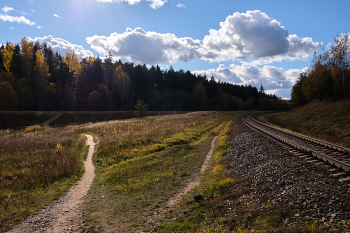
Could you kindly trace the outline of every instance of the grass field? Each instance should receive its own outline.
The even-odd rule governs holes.
[[[325,101],[317,102],[317,101],[307,104],[288,112],[270,114],[261,117],[261,120],[281,127],[313,137],[339,144],[350,148],[350,100],[340,100],[342,101],[330,102]]]
[[[26,218],[29,214],[38,212],[44,207],[52,202],[62,196],[65,192],[84,172],[82,164],[82,154],[86,152],[85,140],[83,136],[79,136],[74,132],[63,129],[54,129],[46,130],[40,127],[30,127],[25,131],[10,131],[6,130],[0,132],[0,231],[7,230],[16,223]],[[48,180],[48,186],[45,185],[45,175]]]
[[[234,215],[226,213],[227,201],[250,194],[249,185],[245,187],[240,178],[229,176],[225,170],[228,162],[224,155],[232,135],[232,121],[247,112],[196,112],[198,113],[179,114],[113,121],[74,125],[49,130],[33,127],[26,131],[4,130],[0,132],[0,173],[0,231],[5,231],[14,224],[26,218],[28,214],[37,212],[42,208],[61,196],[83,174],[82,161],[88,152],[81,133],[93,134],[99,142],[94,158],[96,169],[96,177],[83,206],[85,227],[92,232],[199,232],[247,232],[253,229],[284,229],[292,233],[294,229],[285,229],[280,220],[286,214],[284,207],[271,205],[266,211],[256,211],[253,206],[246,206],[245,210],[239,214]],[[201,179],[201,184],[184,196],[179,204],[167,208],[167,201],[184,188],[198,173],[210,147],[210,143],[215,136],[218,136],[210,166]],[[314,225],[296,229],[300,232],[318,232]],[[193,197],[202,194],[205,202],[196,202]],[[251,226],[251,219],[259,220],[261,226]],[[49,177],[48,188],[44,184],[44,175]],[[241,187],[238,191],[234,187]],[[343,116],[339,113],[334,115]]]
[[[228,135],[231,121],[242,113],[232,113],[207,114],[174,115],[123,122],[106,124],[102,124],[96,127],[92,126],[89,131],[99,136],[100,140],[99,148],[95,158],[95,163],[97,167],[97,177],[89,193],[84,208],[86,215],[85,224],[94,232],[112,231],[121,232],[150,231],[159,225],[163,226],[162,221],[157,214],[164,211],[166,202],[175,194],[179,192],[199,170],[210,147],[211,140],[223,130],[222,136],[218,139],[220,154],[227,146]],[[210,176],[206,187],[196,191],[202,193],[206,197],[217,195],[234,181],[222,175],[224,166],[221,157],[217,153],[213,161],[214,177]],[[163,225],[164,229],[193,231],[199,227],[199,223],[174,229],[171,225]],[[77,132],[84,129],[75,128]]]
[[[53,117],[52,113],[47,112],[25,111],[0,111],[0,129],[19,129],[24,127],[42,123],[43,122]]]

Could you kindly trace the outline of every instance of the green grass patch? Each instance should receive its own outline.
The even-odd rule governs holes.
[[[44,130],[47,128],[45,127],[43,127],[39,125],[35,125],[33,126],[29,126],[25,128],[25,132],[34,132]]]
[[[60,127],[73,124],[79,124],[100,122],[114,120],[130,119],[135,117],[133,111],[81,111],[77,112],[73,111],[71,112],[63,112],[61,116],[50,123],[50,127]],[[186,113],[181,111],[175,112],[177,111],[148,111],[145,116],[159,116],[173,114]]]
[[[227,125],[227,121],[232,118],[231,114],[225,113],[220,113],[218,119],[215,114],[199,116],[185,116],[171,119],[164,117],[157,119],[145,119],[134,124],[128,124],[128,133],[125,133],[127,127],[114,125],[94,130],[101,132],[101,142],[95,160],[98,165],[97,177],[89,193],[89,197],[84,207],[86,214],[85,223],[96,232],[111,231],[131,232],[136,231],[149,231],[153,229],[152,220],[159,210],[166,208],[165,204],[171,197],[185,187],[191,177],[199,172],[205,157],[210,148],[210,144],[213,138]],[[219,188],[224,190],[224,186],[230,183],[226,179]],[[182,229],[192,229],[189,224]],[[120,142],[126,142],[126,146],[121,146]]]

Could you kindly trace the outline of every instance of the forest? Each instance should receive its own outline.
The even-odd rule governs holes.
[[[287,102],[274,95],[266,94],[262,85],[259,90],[251,85],[239,85],[218,81],[213,77],[209,78],[182,70],[176,71],[171,67],[167,70],[161,70],[158,65],[149,67],[119,60],[113,61],[111,54],[102,59],[98,56],[93,56],[82,58],[77,57],[74,51],[67,51],[65,56],[54,52],[52,48],[44,43],[30,41],[26,38],[22,38],[20,42],[15,44],[8,42],[0,47],[0,110],[22,111],[26,110],[43,111],[123,111],[133,110],[137,101],[141,100],[149,104],[149,111],[197,111],[210,110],[221,111],[244,110],[288,110],[290,107]]]
[[[345,34],[341,34],[336,37],[333,44],[326,46],[329,47],[327,51],[325,46],[321,47],[320,51],[314,54],[314,57],[312,62],[310,71],[300,73],[296,83],[292,88],[291,99],[293,106],[297,107],[314,100],[325,100],[332,101],[350,98],[350,33]]]

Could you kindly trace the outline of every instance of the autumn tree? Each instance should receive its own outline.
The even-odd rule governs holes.
[[[22,51],[22,66],[23,70],[22,73],[22,77],[27,80],[29,91],[29,95],[27,98],[29,99],[29,103],[31,102],[32,96],[32,83],[33,85],[32,76],[32,60],[34,53],[34,44],[33,42],[29,42],[28,39],[24,37],[21,41],[20,43]]]
[[[62,60],[62,62],[66,63],[69,69],[69,71],[72,75],[73,73],[74,83],[70,84],[72,85],[72,87],[76,86],[79,77],[81,72],[81,67],[80,60],[75,53],[75,52],[73,49],[72,51],[68,50],[66,53],[65,59],[64,57]]]
[[[4,66],[7,71],[10,71],[12,58],[14,53],[14,50],[15,46],[10,42],[9,41],[6,45],[6,46],[2,51],[3,62]]]
[[[130,93],[131,79],[130,81],[129,75],[121,68],[123,67],[119,65],[114,71],[113,76],[115,80],[116,87],[118,91],[119,96],[121,101],[122,107],[122,111],[124,108],[124,103],[127,99],[127,98]]]
[[[88,100],[90,107],[89,105],[89,109],[94,110],[100,110],[101,100],[101,94],[97,91],[96,90],[92,91],[89,95]]]
[[[303,83],[307,78],[308,77],[306,72],[302,72],[300,73],[295,85],[293,86],[291,94],[291,101],[294,107],[297,107],[302,105],[306,103],[306,99],[303,93],[302,88]]]
[[[342,80],[343,98],[347,97],[346,96],[346,86],[345,84],[348,78],[347,76],[348,76],[350,65],[350,40],[349,42],[350,33],[346,33],[348,34],[342,34],[338,36],[338,37],[334,39],[334,43],[331,47],[331,58],[333,66],[337,69],[332,75],[334,79],[339,75],[340,75]]]
[[[5,81],[0,83],[0,110],[15,110],[18,104],[17,99],[18,98],[17,94],[13,88],[10,83]]]
[[[45,90],[47,83],[47,79],[50,75],[49,71],[49,67],[44,59],[44,56],[40,54],[42,53],[38,49],[35,55],[36,55],[35,67],[36,75],[36,86],[37,98],[38,110],[40,110],[42,109],[45,91]]]

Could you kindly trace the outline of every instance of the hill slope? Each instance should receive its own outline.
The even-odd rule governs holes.
[[[262,120],[275,125],[297,132],[317,138],[339,144],[350,148],[350,100],[340,100],[342,101],[330,102],[326,101],[318,102],[316,101],[302,106],[287,112],[270,114],[268,115],[262,116]]]

